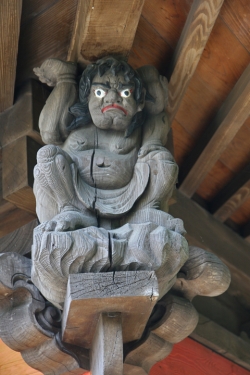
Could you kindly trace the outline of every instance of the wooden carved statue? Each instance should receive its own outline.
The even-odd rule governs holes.
[[[153,66],[145,66],[135,71],[126,62],[107,57],[87,66],[78,83],[76,64],[53,59],[46,60],[35,72],[41,80],[54,88],[40,116],[40,130],[45,146],[38,151],[34,187],[40,224],[34,231],[31,262],[21,261],[21,268],[29,268],[24,273],[31,284],[25,287],[33,297],[35,292],[40,296],[41,306],[36,328],[49,337],[33,343],[32,354],[24,358],[34,367],[46,374],[81,374],[91,368],[92,375],[147,374],[154,363],[165,357],[171,350],[173,344],[185,338],[196,327],[198,316],[190,301],[197,294],[211,296],[220,294],[226,290],[230,281],[229,271],[217,257],[198,248],[189,248],[182,221],[160,210],[160,203],[170,199],[177,180],[178,168],[172,155],[165,147],[170,127],[165,109],[167,97],[167,81]],[[37,352],[52,350],[61,352],[61,366],[52,363],[46,367],[35,359]],[[50,323],[50,334],[45,332],[48,305],[60,318],[61,324]],[[3,286],[13,296],[16,284],[11,281],[0,280]],[[14,258],[2,258],[3,262],[9,262],[15,267]],[[7,316],[11,313],[11,308],[5,309]]]

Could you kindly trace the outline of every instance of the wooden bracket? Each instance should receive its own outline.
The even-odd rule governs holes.
[[[123,374],[123,343],[140,339],[147,323],[150,315],[159,295],[157,279],[154,272],[150,271],[123,271],[119,272],[74,274],[69,277],[62,323],[62,333],[63,341],[72,344],[91,349],[91,371],[92,375],[114,375]]]

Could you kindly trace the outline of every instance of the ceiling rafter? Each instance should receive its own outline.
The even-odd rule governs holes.
[[[132,45],[144,2],[144,0],[128,0],[118,2],[114,0],[110,0],[106,1],[98,0],[94,2],[90,0],[79,0],[76,14],[75,23],[67,59],[69,61],[76,61],[85,65],[90,62],[96,60],[109,54],[119,56],[127,59]]]
[[[250,165],[247,165],[241,172],[237,174],[235,178],[229,182],[229,184],[225,186],[213,200],[210,204],[210,209],[214,216],[219,220],[223,222],[227,220],[250,196]]]
[[[230,143],[241,127],[242,127],[249,115],[250,95],[250,64],[245,70],[223,104],[212,122],[203,134],[201,138],[197,143],[195,147],[185,161],[180,171],[179,177],[180,185],[179,190],[188,197],[192,197],[205,177],[215,164],[224,150]]]
[[[175,117],[189,83],[195,71],[214,25],[219,13],[224,0],[198,0],[193,2],[193,3],[175,51],[169,69],[169,76],[171,76],[169,84],[169,96],[167,108],[171,124]]]

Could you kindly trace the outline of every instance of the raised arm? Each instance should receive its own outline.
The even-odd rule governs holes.
[[[71,62],[66,62],[56,59],[48,59],[42,64],[40,68],[34,68],[34,72],[38,76],[40,81],[54,88],[47,101],[41,113],[39,120],[39,126],[42,138],[44,143],[57,145],[63,143],[67,136],[67,127],[72,121],[74,117],[69,112],[69,107],[73,105],[77,101],[78,93],[76,81],[77,65]]]
[[[166,78],[160,75],[156,68],[152,66],[143,66],[137,70],[143,81],[146,89],[148,97],[145,104],[147,115],[146,121],[143,126],[142,146],[140,152],[139,157],[142,157],[151,151],[163,149],[167,141],[167,138],[170,128],[168,116],[165,110],[168,91],[168,83]]]

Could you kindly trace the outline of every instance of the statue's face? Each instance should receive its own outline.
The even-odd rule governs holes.
[[[134,98],[134,83],[125,81],[123,73],[120,73],[114,76],[108,71],[101,77],[97,74],[93,80],[89,97],[89,109],[93,122],[98,128],[105,129],[114,129],[120,131],[125,131],[128,127],[134,115],[143,109],[144,103],[137,104]]]

